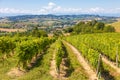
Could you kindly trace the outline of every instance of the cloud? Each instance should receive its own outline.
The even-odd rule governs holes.
[[[23,10],[12,8],[0,8],[0,13],[30,13],[32,11],[28,10]]]
[[[82,13],[92,14],[103,13],[105,12],[105,9],[98,7],[94,7],[96,8],[90,8],[82,10]]]
[[[109,10],[110,13],[120,13],[120,8],[117,8]]]
[[[60,14],[58,13],[68,14],[72,13],[73,14],[78,14],[82,13],[87,14],[92,14],[107,13],[120,13],[120,8],[110,9],[106,9],[99,7],[85,9],[79,8],[65,8],[61,6],[60,6],[53,2],[49,2],[46,6],[44,6],[37,10],[26,10],[22,9],[8,8],[0,8],[0,13],[16,13],[20,14],[18,13],[22,14],[20,13],[27,14],[57,14],[55,13]]]
[[[49,1],[48,6],[55,6],[56,4],[52,2],[50,2]]]
[[[100,12],[103,12],[105,10],[102,8],[97,7],[95,8],[90,8],[90,10],[88,11],[93,12],[98,12],[96,13]]]
[[[12,9],[8,8],[0,8],[0,13],[9,13],[20,12],[16,9],[14,9],[10,8]]]
[[[52,8],[56,7],[56,4],[52,2],[49,2],[47,6],[43,7],[44,9],[49,10],[54,9]]]
[[[47,6],[43,7],[44,10],[49,13],[69,13],[80,12],[81,10],[81,8],[64,8],[52,2],[49,2]]]
[[[54,13],[52,14],[57,13],[76,13],[81,11],[81,8],[64,8],[52,2],[49,2],[47,6],[43,6],[41,9],[37,10],[26,10],[22,9],[21,11],[21,9],[9,8],[0,8],[0,13],[19,13],[32,14],[50,14]]]

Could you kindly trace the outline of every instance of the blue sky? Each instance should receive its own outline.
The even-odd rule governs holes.
[[[120,0],[0,0],[0,14],[119,14],[120,12]]]

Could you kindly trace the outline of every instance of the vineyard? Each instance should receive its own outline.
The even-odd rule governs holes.
[[[14,59],[13,62],[15,59],[14,65],[11,64],[13,66],[19,68],[16,70],[22,71],[20,72],[24,72],[28,71],[28,70],[33,68],[36,63],[37,65],[37,61],[42,58],[42,57],[45,53],[46,51],[55,40],[56,39],[52,39],[45,37],[38,38],[32,37],[11,37],[13,38],[9,37],[0,37],[0,63],[1,61],[0,67],[5,67],[5,66],[10,64],[10,63],[12,62],[8,60],[10,59]],[[0,77],[2,78],[2,74]]]
[[[28,37],[22,36],[24,37],[13,36],[15,37],[6,36],[0,37],[0,80],[14,80],[12,79],[21,80],[60,80],[58,79],[65,80],[80,80],[78,79],[86,80],[90,79],[91,80],[98,78],[100,80],[119,80],[120,78],[120,58],[119,60],[120,54],[120,42],[119,37],[120,39],[120,34],[118,33],[101,33],[97,34],[83,34],[73,36],[69,36],[65,37],[62,39],[56,39],[52,37],[51,38],[47,37],[39,37],[41,38],[29,36]]]
[[[106,68],[105,64],[106,66],[105,62],[101,59],[101,57],[104,58],[104,57],[113,64],[113,65],[118,67],[118,71],[119,70],[120,64],[120,60],[119,58],[120,54],[119,49],[120,51],[120,44],[119,44],[120,42],[119,37],[120,39],[119,33],[106,33],[102,34],[90,34],[80,35],[67,37],[66,40],[67,41],[71,43],[73,45],[80,51],[82,55],[91,66],[93,69],[97,74],[98,77],[100,73],[101,77],[107,78],[105,77],[109,75],[104,76],[106,75],[103,73],[107,73],[104,71],[106,71],[107,67],[111,66],[109,65],[108,64]],[[112,71],[110,70],[107,72],[109,73]],[[116,76],[115,79],[116,80],[117,80]]]
[[[0,0],[0,80],[120,80],[120,4],[120,0],[12,0]]]
[[[87,78],[86,74],[82,69],[82,68],[79,63],[80,62],[74,62],[77,61],[75,55],[70,53],[67,49],[63,43],[64,42],[60,39],[57,40],[53,38],[46,37],[42,37],[40,38],[28,36],[29,37],[22,36],[24,37],[13,36],[15,37],[6,36],[2,36],[4,37],[0,37],[0,74],[0,80],[11,80],[15,79],[20,80],[31,80],[29,79],[37,80],[35,79],[42,80],[52,80],[65,79],[69,79],[71,80],[75,78],[77,79],[81,78],[82,79],[87,80]],[[55,70],[53,70],[53,73],[57,72],[56,73],[56,78],[55,76],[50,74],[50,67],[52,66],[51,63],[53,54],[55,54],[55,66]],[[79,72],[75,72],[73,71],[77,69],[82,70],[79,74]],[[77,76],[75,75],[78,74]]]

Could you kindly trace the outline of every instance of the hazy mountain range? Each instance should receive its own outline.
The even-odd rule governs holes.
[[[6,17],[11,16],[15,16],[28,15],[35,15],[33,14],[22,14],[24,13],[19,14],[15,13],[17,14],[13,13],[15,14],[10,13],[12,14],[8,13],[0,13],[0,17]],[[115,17],[120,17],[120,14],[115,13],[117,14],[107,13],[105,14],[87,14],[90,15],[98,15],[102,16]],[[86,15],[84,14],[66,14],[61,13],[57,14],[52,14],[55,15]],[[44,15],[50,15],[48,14],[43,14]],[[41,15],[42,15],[42,14],[41,14]]]

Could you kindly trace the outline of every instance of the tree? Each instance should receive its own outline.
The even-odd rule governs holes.
[[[46,32],[47,31],[41,30],[39,30],[38,27],[35,27],[32,32],[32,36],[35,37],[43,37],[41,36],[46,37],[48,36]]]
[[[113,26],[109,25],[105,27],[104,26],[104,31],[107,32],[115,32],[115,28]]]
[[[101,22],[98,22],[95,20],[87,22],[81,22],[77,24],[73,27],[73,32],[74,34],[85,33],[98,33],[101,32],[99,33],[103,32],[101,33],[106,32],[115,32],[115,31],[114,27],[110,26],[105,26],[105,23]]]
[[[40,34],[38,28],[39,27],[35,27],[32,31],[32,36],[35,37],[40,37]]]
[[[91,25],[94,26],[96,26],[94,25],[98,22],[96,20],[92,20],[94,21],[91,21]]]
[[[76,34],[78,34],[82,32],[83,30],[84,32],[85,22],[81,22],[79,23],[76,25],[75,25],[73,29]]]
[[[97,22],[95,26],[94,25],[95,30],[103,30],[105,26],[105,24],[101,22]]]
[[[46,32],[47,31],[41,30],[39,30],[40,36],[41,38],[41,36],[46,37],[48,36]]]
[[[64,30],[66,33],[70,33],[73,32],[73,28],[71,27],[69,27]]]

